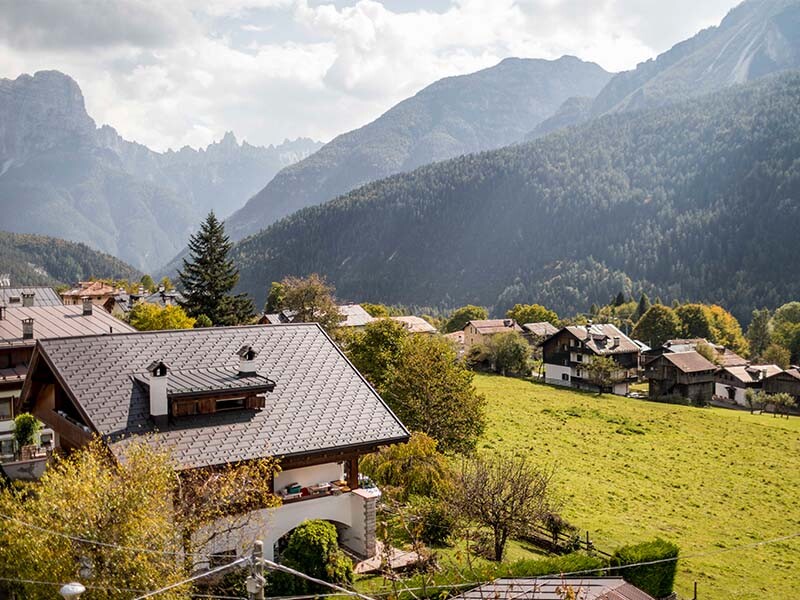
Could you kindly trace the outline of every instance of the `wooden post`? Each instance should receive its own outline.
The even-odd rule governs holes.
[[[359,469],[358,462],[358,455],[347,460],[346,466],[347,476],[347,485],[351,490],[358,489],[358,473]]]

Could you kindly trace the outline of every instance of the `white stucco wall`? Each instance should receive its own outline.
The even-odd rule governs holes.
[[[728,390],[729,384],[715,382],[715,395],[728,399],[729,397],[729,392]],[[737,387],[735,390],[735,394],[734,401],[741,406],[747,406],[746,397],[746,389]]]
[[[629,391],[629,385],[626,381],[621,383],[617,383],[613,385],[612,389],[612,393],[616,395],[626,395]]]
[[[548,383],[559,385],[570,386],[571,382],[568,380],[562,380],[562,375],[564,374],[571,375],[571,368],[567,366],[545,363],[545,378]]]
[[[276,493],[285,488],[288,484],[296,482],[304,487],[323,482],[337,481],[343,478],[344,472],[343,465],[338,463],[326,463],[319,465],[282,471],[276,475],[274,487]]]

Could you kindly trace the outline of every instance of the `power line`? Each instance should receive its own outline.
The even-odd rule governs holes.
[[[145,594],[137,597],[133,600],[143,600],[157,595],[170,590],[193,582],[228,569],[242,563],[251,561],[250,557],[242,557],[226,564],[193,576],[178,582],[169,585],[154,591],[145,593]]]
[[[375,600],[375,599],[360,593],[317,578],[311,576],[286,566],[267,559],[260,559],[268,568],[288,573],[317,584],[340,592],[344,594],[357,597],[363,600]]]
[[[36,580],[1,577],[0,576],[0,581],[14,583],[18,583],[36,585],[64,586],[64,582],[56,582]],[[121,588],[113,586],[89,585],[84,585],[85,588],[109,591],[120,591],[136,593],[141,593],[146,591],[144,590],[133,589],[127,588]]]

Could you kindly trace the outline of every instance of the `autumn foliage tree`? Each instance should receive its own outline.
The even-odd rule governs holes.
[[[161,306],[151,303],[139,302],[132,308],[128,316],[128,322],[139,331],[190,329],[195,326],[196,319],[189,317],[180,306]]]

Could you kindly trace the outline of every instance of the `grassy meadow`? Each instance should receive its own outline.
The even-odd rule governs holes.
[[[538,462],[556,466],[556,487],[564,505],[563,514],[574,524],[589,532],[597,547],[610,552],[619,546],[660,536],[679,544],[682,555],[716,553],[705,556],[680,560],[676,588],[683,597],[691,598],[692,583],[698,581],[698,598],[715,600],[795,597],[800,586],[800,538],[758,548],[724,552],[731,547],[800,532],[800,418],[783,419],[722,409],[704,409],[662,404],[607,395],[598,396],[500,376],[476,375],[475,384],[488,400],[489,427],[481,443],[482,449],[530,453]]]

